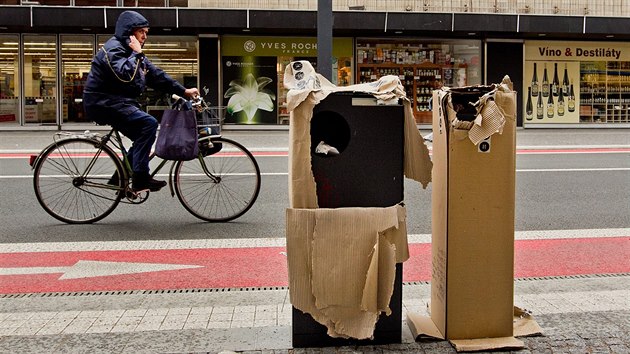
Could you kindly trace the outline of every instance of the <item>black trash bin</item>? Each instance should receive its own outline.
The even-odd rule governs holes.
[[[314,107],[311,123],[311,154],[313,174],[316,184],[319,208],[363,207],[390,207],[403,201],[404,109],[403,104],[389,105],[376,105],[376,101],[372,95],[353,93],[334,93]],[[293,316],[292,337],[293,347],[313,347],[401,343],[402,311],[402,263],[396,265],[396,274],[393,293],[389,305],[392,312],[389,316],[381,315],[376,325],[373,340],[365,340],[334,338],[328,336],[326,327],[318,323],[308,314],[293,307]],[[339,150],[339,155],[327,155],[315,153],[317,145],[322,142]]]

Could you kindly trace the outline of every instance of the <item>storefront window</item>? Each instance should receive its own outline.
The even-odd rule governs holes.
[[[23,35],[24,55],[24,68],[23,72],[24,84],[24,94],[25,98],[24,107],[24,119],[26,124],[32,123],[45,124],[56,124],[57,97],[57,64],[56,56],[57,48],[55,35]]]
[[[0,124],[5,125],[11,124],[16,126],[19,122],[18,118],[19,116],[19,78],[18,74],[19,60],[19,53],[18,49],[19,39],[18,35],[0,35]]]
[[[538,124],[555,124],[630,123],[630,45],[619,43],[579,42],[558,43],[537,41],[527,41],[525,45],[524,98],[524,126]]]
[[[168,2],[168,6],[171,7],[188,7],[188,0],[169,0]]]
[[[188,88],[197,87],[198,66],[197,53],[197,38],[180,36],[175,37],[163,36],[152,36],[150,32],[148,38],[143,48],[144,53],[150,61]],[[157,91],[147,87],[147,91],[139,99],[143,109],[160,119],[163,110],[169,108],[169,102],[171,102],[170,93]],[[98,49],[112,36],[104,36],[98,36]]]
[[[94,37],[89,35],[62,35],[61,40],[62,74],[63,81],[62,92],[62,116],[63,122],[83,122],[88,121],[84,115],[82,100],[83,89],[89,72],[92,58],[94,54]]]
[[[297,60],[308,60],[317,69],[317,38],[289,37],[247,37],[235,36],[223,38],[221,44],[222,61],[221,66],[223,74],[222,90],[224,98],[222,104],[227,107],[228,113],[224,123],[241,124],[289,124],[286,96],[288,91],[284,86],[283,79],[286,66],[291,62]],[[334,38],[333,43],[333,72],[332,83],[336,85],[345,86],[353,83],[352,54],[352,38]]]
[[[124,0],[124,5],[122,6],[129,7],[164,7],[165,5],[165,0]]]
[[[357,77],[360,83],[375,81],[380,77],[386,75],[396,75],[400,77],[408,97],[412,102],[416,123],[431,123],[432,115],[430,108],[430,100],[432,96],[432,91],[443,86],[454,87],[481,84],[481,59],[480,40],[444,40],[438,41],[430,40],[392,39],[357,39]]]
[[[37,4],[41,5],[54,6],[66,6],[70,5],[70,0],[36,0]]]
[[[117,6],[117,1],[115,0],[75,0],[75,6],[113,6],[111,7]]]

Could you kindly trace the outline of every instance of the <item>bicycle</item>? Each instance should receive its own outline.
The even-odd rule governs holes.
[[[112,213],[119,203],[140,204],[148,199],[150,191],[146,190],[134,192],[131,187],[132,170],[121,135],[117,130],[111,129],[106,135],[87,131],[78,134],[67,132],[56,133],[51,144],[42,150],[39,155],[31,157],[35,193],[38,201],[47,213],[60,221],[71,224],[87,224],[97,222]],[[223,107],[209,107],[200,98],[190,102],[201,113],[204,109],[208,114],[198,114],[199,143],[200,151],[197,158],[189,161],[172,161],[168,179],[171,196],[176,195],[186,210],[199,219],[211,222],[227,222],[242,216],[252,207],[259,194],[261,181],[260,169],[252,153],[238,142],[222,137],[220,130],[225,111]],[[170,160],[162,160],[150,176],[155,176]],[[151,159],[156,156],[152,152]],[[199,121],[202,116],[205,121]]]

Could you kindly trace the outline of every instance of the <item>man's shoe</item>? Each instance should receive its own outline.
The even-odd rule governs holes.
[[[116,171],[111,177],[108,181],[107,184],[109,185],[118,186],[120,181],[119,178],[118,172]]]
[[[132,191],[136,192],[144,190],[149,190],[153,192],[159,191],[162,188],[167,185],[167,182],[153,179],[148,174],[144,175],[138,175],[134,174],[132,181]]]

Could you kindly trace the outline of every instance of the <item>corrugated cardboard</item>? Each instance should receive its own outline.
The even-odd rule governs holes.
[[[484,351],[502,349],[520,349],[524,347],[524,342],[513,337],[499,337],[497,338],[467,339],[455,340],[450,341],[455,348],[457,352],[465,352]]]
[[[371,338],[380,312],[389,313],[389,304],[393,289],[397,263],[405,261],[408,256],[404,207],[319,209],[311,159],[311,141],[310,126],[314,106],[334,92],[354,92],[371,94],[380,104],[397,104],[402,101],[405,109],[404,142],[404,175],[419,182],[426,188],[431,178],[431,162],[427,148],[415,124],[411,105],[397,76],[386,76],[373,83],[341,87],[337,87],[315,72],[310,63],[300,60],[288,66],[284,77],[285,86],[289,89],[287,96],[287,108],[290,113],[289,180],[290,207],[287,211],[287,252],[291,301],[295,308],[309,314],[318,322],[328,327],[328,335],[335,337],[364,339]]]
[[[461,339],[449,340],[458,352],[485,351],[492,350],[514,348],[516,349],[524,347],[524,343],[514,337],[536,336],[542,334],[542,329],[531,315],[525,311],[515,306],[513,312],[513,337],[484,338],[472,339]],[[408,312],[407,317],[407,322],[412,334],[416,340],[434,340],[439,339],[443,341],[444,337],[431,318],[414,313]]]
[[[505,119],[504,126],[479,145],[474,145],[468,135],[469,131],[452,128],[451,123],[455,117],[452,107],[441,107],[440,92],[434,91],[433,142],[432,231],[432,258],[431,305],[430,310],[432,322],[445,339],[453,340],[513,337],[513,272],[514,248],[515,161],[516,93],[507,85],[501,85],[496,93],[495,100]],[[425,332],[420,323],[414,323],[417,332]],[[440,110],[451,113],[445,116],[440,116]],[[488,342],[490,348],[497,344]]]
[[[404,262],[409,256],[407,242],[405,209],[401,205],[387,208],[287,209],[287,252],[291,303],[298,309],[311,315],[315,320],[328,328],[328,336],[335,337],[364,339],[371,338],[380,313],[390,314],[389,301],[393,290],[396,263]]]
[[[533,336],[542,335],[542,328],[538,324],[530,313],[520,308],[515,306],[514,309],[513,332],[513,336],[518,337]]]

